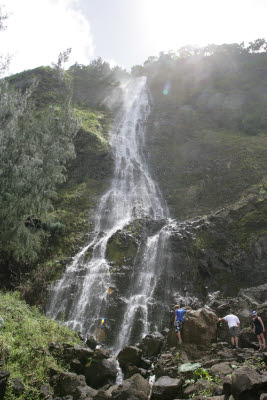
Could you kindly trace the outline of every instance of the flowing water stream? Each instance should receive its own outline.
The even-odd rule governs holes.
[[[114,156],[115,165],[113,177],[110,188],[102,197],[95,215],[95,226],[92,241],[83,248],[74,258],[72,262],[67,268],[62,278],[51,288],[47,310],[48,315],[57,319],[63,318],[68,326],[79,331],[84,335],[95,333],[107,312],[109,287],[113,284],[109,265],[105,257],[108,240],[117,232],[136,219],[148,218],[154,221],[167,220],[155,233],[148,236],[143,247],[140,265],[136,273],[132,275],[131,288],[126,296],[123,312],[116,316],[116,325],[118,329],[118,333],[112,344],[117,351],[130,342],[132,331],[136,328],[140,337],[149,332],[152,321],[155,330],[160,330],[160,311],[153,315],[154,294],[164,265],[167,261],[166,252],[171,223],[167,221],[168,211],[158,189],[149,172],[144,153],[146,121],[150,111],[148,94],[146,88],[146,79],[142,77],[131,80],[125,85],[122,92],[122,107],[117,121],[111,133],[111,145]],[[88,262],[88,253],[91,259]]]

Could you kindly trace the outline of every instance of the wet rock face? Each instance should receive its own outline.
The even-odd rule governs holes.
[[[92,387],[97,389],[106,385],[107,384],[114,384],[116,380],[117,372],[117,368],[115,360],[111,358],[103,359],[98,358],[93,356],[90,364],[85,367],[84,372],[87,384]]]
[[[138,348],[133,346],[129,346],[121,350],[117,357],[121,368],[124,370],[130,365],[139,366],[141,362],[142,351]]]
[[[260,200],[256,197],[252,197],[247,201],[241,202],[218,211],[205,218],[198,218],[177,224],[177,230],[174,229],[170,238],[170,249],[172,256],[172,266],[168,270],[171,277],[170,287],[174,297],[195,297],[205,302],[209,293],[218,291],[227,296],[235,296],[239,289],[261,284],[267,280],[266,260],[267,256],[267,242],[266,229],[262,233],[262,224],[266,224],[267,214],[266,199]],[[258,216],[258,225],[254,222],[255,212]],[[256,251],[256,247],[260,247],[261,251]]]
[[[157,356],[160,352],[161,349],[163,345],[164,338],[162,335],[158,334],[153,334],[155,335],[149,334],[151,335],[146,335],[142,340],[139,346],[142,351],[145,355],[149,357],[152,356]]]

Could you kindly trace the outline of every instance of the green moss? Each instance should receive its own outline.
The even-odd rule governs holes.
[[[121,266],[127,260],[132,261],[136,255],[137,249],[137,244],[133,237],[129,236],[122,235],[121,231],[119,231],[108,241],[106,253],[106,257],[108,261],[114,263],[116,267]]]
[[[208,120],[199,120],[197,124],[188,129],[185,123],[179,119],[178,115],[180,107],[170,99],[166,106],[161,103],[152,111],[151,122],[153,129],[148,129],[148,146],[153,149],[150,155],[154,177],[163,191],[163,195],[169,206],[172,215],[177,218],[189,218],[199,215],[208,214],[213,211],[237,201],[246,190],[261,182],[266,176],[267,142],[267,136],[244,136],[237,130],[224,129],[208,126]],[[260,192],[264,194],[267,189],[262,187]]]
[[[8,370],[11,374],[9,381],[15,378],[19,378],[25,386],[25,391],[20,398],[37,400],[39,398],[39,389],[43,382],[49,382],[49,369],[52,367],[61,370],[66,370],[68,365],[61,364],[49,353],[48,349],[50,342],[55,342],[62,346],[63,343],[78,344],[82,344],[76,333],[57,323],[53,320],[48,319],[36,308],[29,307],[25,302],[20,300],[18,293],[10,293],[4,294],[0,292],[0,314],[4,320],[4,325],[0,329],[0,339],[1,359],[3,362],[3,368]],[[12,391],[11,385],[9,385],[4,400],[8,400],[19,399]]]
[[[107,115],[103,112],[96,111],[92,112],[91,110],[85,109],[79,109],[75,108],[75,116],[82,121],[82,125],[81,129],[83,135],[87,136],[87,140],[88,142],[86,148],[83,148],[83,151],[93,151],[97,152],[102,151],[108,151],[109,147],[108,140],[108,134],[106,130],[105,131],[105,126]]]
[[[266,202],[262,201],[257,204],[257,209],[248,212],[239,219],[233,227],[232,230],[235,237],[238,242],[244,250],[249,251],[250,249],[250,243],[252,238],[259,238],[264,235],[267,235],[267,209]]]
[[[196,255],[201,251],[204,249],[211,248],[215,250],[219,253],[223,252],[227,246],[227,243],[220,238],[220,240],[217,239],[212,232],[206,231],[208,232],[202,232],[198,233],[194,246],[195,250],[197,253]]]

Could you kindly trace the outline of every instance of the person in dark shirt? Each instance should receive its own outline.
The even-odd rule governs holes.
[[[264,336],[265,328],[263,322],[261,318],[257,316],[257,312],[253,310],[252,315],[254,328],[253,329],[254,332],[257,336],[260,348],[260,350],[264,350],[266,348],[266,344]]]
[[[178,336],[179,344],[182,344],[181,331],[184,321],[183,317],[186,312],[190,312],[192,310],[186,310],[182,308],[181,309],[179,305],[177,305],[174,307],[175,311],[175,321],[174,319],[175,332],[176,332]]]

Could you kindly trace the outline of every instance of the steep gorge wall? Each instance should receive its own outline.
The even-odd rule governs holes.
[[[267,158],[267,136],[254,136],[242,135],[238,132],[204,126],[203,121],[194,122],[189,110],[188,121],[185,121],[181,114],[183,107],[179,106],[159,92],[157,97],[152,97],[152,110],[147,131],[147,154],[155,177],[169,206],[172,216],[179,219],[184,219],[199,215],[204,215],[239,200],[246,190],[252,188],[258,193],[262,190],[266,190],[266,179],[264,188],[264,180],[267,176],[266,162]]]
[[[239,288],[258,284],[266,278],[266,239],[267,225],[266,197],[267,191],[266,181],[267,137],[263,134],[254,136],[242,134],[238,131],[222,128],[208,120],[196,118],[192,104],[187,106],[177,100],[178,92],[174,95],[162,95],[162,85],[153,86],[153,81],[149,80],[149,87],[151,95],[151,111],[146,129],[146,154],[153,177],[158,184],[169,207],[171,217],[181,221],[186,221],[181,231],[172,234],[170,251],[172,256],[172,263],[165,277],[172,277],[170,290],[172,294],[169,301],[188,296],[197,296],[204,300],[210,291],[219,290],[226,294],[233,295]],[[105,110],[100,110],[81,103],[77,108],[77,116],[82,118],[82,127],[75,141],[77,157],[68,166],[67,181],[59,190],[54,212],[54,218],[65,226],[62,232],[55,232],[54,236],[44,244],[44,251],[40,258],[38,266],[33,268],[30,280],[22,285],[22,293],[29,302],[39,303],[43,301],[48,282],[59,277],[70,257],[74,255],[78,248],[87,241],[93,226],[92,218],[100,197],[108,189],[113,169],[112,155],[108,142],[108,133],[112,115]],[[110,241],[107,255],[112,265],[112,271],[117,287],[121,287],[126,284],[139,247],[128,238],[129,232],[123,232],[123,241],[120,232]],[[41,68],[38,72],[42,83],[38,98],[44,98],[43,106],[54,97],[52,89],[49,69]],[[22,86],[26,75],[16,77]],[[135,225],[134,232],[130,232],[131,238],[138,230]],[[141,220],[141,226],[145,226],[147,222]],[[4,273],[7,267],[3,264]]]

